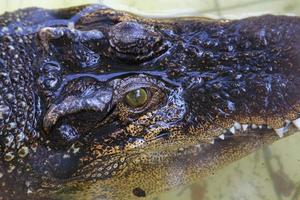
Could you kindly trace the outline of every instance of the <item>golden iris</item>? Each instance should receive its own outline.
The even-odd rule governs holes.
[[[148,95],[145,89],[141,88],[139,89],[138,89],[128,92],[125,98],[127,104],[132,107],[135,108],[141,107],[142,106],[146,103],[148,99]]]

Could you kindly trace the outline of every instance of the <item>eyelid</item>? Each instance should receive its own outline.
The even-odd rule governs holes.
[[[126,84],[128,85],[123,85],[123,88],[121,85],[120,91],[119,89],[120,94],[127,94],[128,92],[143,88],[144,88],[148,89],[146,88],[156,87],[152,84],[148,83],[139,83],[133,82],[135,83]]]

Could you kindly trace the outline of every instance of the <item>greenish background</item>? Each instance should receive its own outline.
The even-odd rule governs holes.
[[[140,14],[164,16],[177,15],[204,15],[231,18],[243,17],[251,15],[257,15],[266,13],[287,14],[285,13],[294,14],[300,14],[300,4],[299,0],[0,0],[0,12],[8,11],[12,11],[18,8],[22,8],[32,6],[36,6],[50,8],[54,8],[65,7],[83,4],[94,3],[98,3],[107,5],[116,9],[128,10],[128,11]]]
[[[300,200],[300,153],[300,135],[296,134],[280,141],[253,154],[220,170],[213,175],[198,183],[191,186],[186,186],[161,194],[157,199],[192,200]],[[0,13],[30,6],[36,6],[50,8],[66,7],[71,6],[90,3],[101,3],[117,9],[125,10],[143,15],[168,16],[205,16],[219,18],[237,18],[268,13],[279,14],[300,15],[300,0],[97,0],[4,0],[0,0]]]

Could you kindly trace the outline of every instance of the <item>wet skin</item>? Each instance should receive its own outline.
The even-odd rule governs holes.
[[[150,19],[94,5],[58,10],[32,8],[0,15],[0,199],[37,199],[41,198],[60,199],[66,198],[79,199],[129,199],[151,197],[158,193],[195,180],[212,173],[219,168],[243,157],[263,146],[272,143],[282,137],[295,133],[300,127],[299,111],[300,61],[300,17],[294,17],[269,15],[230,21],[194,18]]]

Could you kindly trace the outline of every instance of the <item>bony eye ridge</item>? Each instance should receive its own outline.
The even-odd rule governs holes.
[[[142,88],[138,88],[140,89],[133,90],[127,93],[125,97],[125,100],[126,102],[130,107],[137,108],[144,106],[145,104],[148,100],[148,94],[146,90]]]

